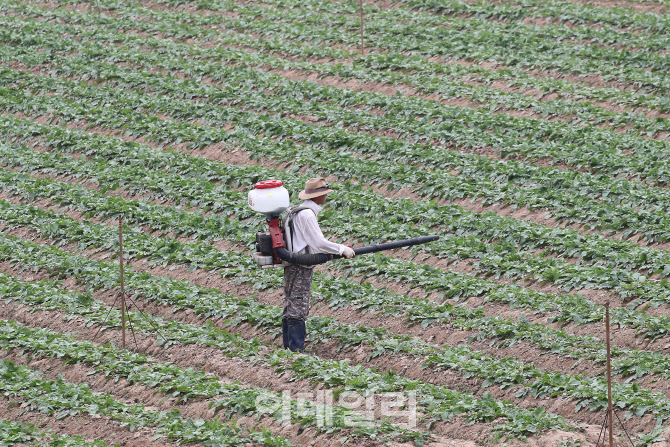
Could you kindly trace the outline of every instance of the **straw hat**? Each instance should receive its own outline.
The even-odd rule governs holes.
[[[305,189],[299,193],[299,198],[302,200],[310,199],[321,196],[333,191],[334,190],[329,189],[329,186],[324,177],[318,178],[313,178],[307,181],[306,180]]]

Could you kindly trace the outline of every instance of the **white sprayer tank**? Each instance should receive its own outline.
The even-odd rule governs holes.
[[[290,206],[289,192],[283,186],[283,182],[279,180],[267,180],[256,183],[253,190],[249,191],[248,196],[248,202],[252,210],[268,215],[280,214]]]

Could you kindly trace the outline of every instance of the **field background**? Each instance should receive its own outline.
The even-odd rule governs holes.
[[[489,2],[422,0],[364,2],[365,51],[361,54],[359,2],[313,0],[18,1],[0,0],[0,349],[0,445],[94,445],[157,446],[181,444],[279,446],[594,446],[606,409],[604,306],[611,304],[615,407],[636,446],[670,446],[670,189],[670,1],[582,1],[508,0]],[[316,269],[306,357],[280,350],[281,270],[262,271],[252,263],[250,247],[263,219],[248,208],[245,194],[257,180],[283,179],[295,202],[307,178],[325,175],[335,188],[319,221],[328,237],[354,246],[439,233],[439,243],[338,261]],[[347,422],[362,415],[337,401],[344,390],[379,399],[387,391],[417,393],[419,425],[411,427],[403,416],[355,426]],[[125,232],[126,288],[133,300],[127,351],[121,349],[118,259],[119,218]],[[330,427],[322,428],[323,402],[301,401],[296,393],[324,393],[332,389],[337,399],[324,407],[334,416]],[[292,394],[285,411],[266,412],[286,391]],[[617,425],[617,446],[630,445]]]

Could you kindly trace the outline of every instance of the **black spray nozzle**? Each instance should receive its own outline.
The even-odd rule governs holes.
[[[363,247],[354,249],[355,254],[358,255],[373,253],[388,250],[423,244],[426,243],[435,241],[439,239],[439,236],[423,236],[410,239],[386,243]]]
[[[343,256],[327,254],[299,254],[293,253],[283,248],[277,248],[276,251],[278,257],[283,261],[293,264],[305,266],[312,266],[322,264],[330,261],[334,259],[339,259]],[[415,238],[363,247],[353,249],[355,254],[359,255],[372,253],[422,244],[438,240],[440,236],[423,236]]]

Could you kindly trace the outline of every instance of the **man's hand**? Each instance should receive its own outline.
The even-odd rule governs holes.
[[[342,250],[342,254],[345,258],[350,259],[355,257],[355,253],[353,249],[351,247],[347,247],[345,246],[343,252]]]

